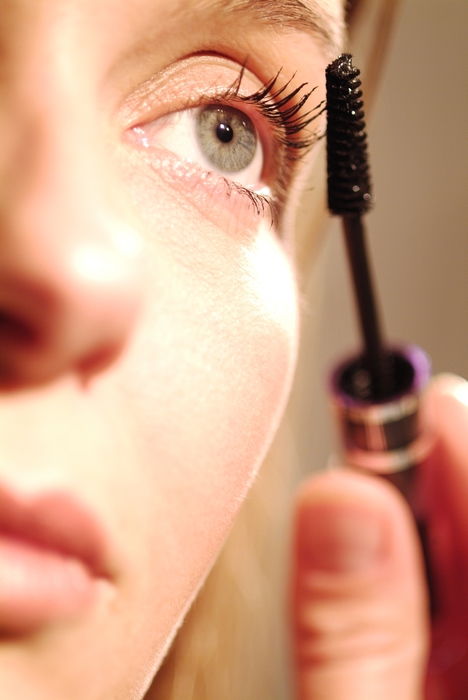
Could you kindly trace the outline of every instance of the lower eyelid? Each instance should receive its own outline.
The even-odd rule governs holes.
[[[186,204],[190,209],[195,208],[202,217],[223,230],[226,234],[237,238],[248,239],[256,234],[261,224],[271,229],[276,219],[274,201],[269,189],[265,188],[259,195],[244,188],[215,173],[203,170],[195,163],[183,162],[172,153],[161,147],[143,151],[145,173],[153,180],[155,188],[162,184],[172,197],[176,198],[178,206]]]

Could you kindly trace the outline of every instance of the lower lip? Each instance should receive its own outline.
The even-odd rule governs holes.
[[[35,545],[21,539],[0,534],[0,634],[20,634],[31,632],[47,623],[77,615],[89,608],[95,599],[100,579],[95,577],[80,560],[62,554],[52,549]]]

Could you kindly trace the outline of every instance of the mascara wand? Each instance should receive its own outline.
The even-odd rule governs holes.
[[[347,251],[356,299],[359,318],[365,348],[362,368],[355,378],[355,393],[363,398],[382,399],[393,391],[391,354],[384,349],[366,249],[363,216],[372,207],[373,201],[367,153],[367,144],[359,70],[353,67],[351,54],[344,54],[326,68],[328,126],[327,131],[328,207],[331,213],[342,217]]]
[[[420,396],[430,377],[430,360],[423,350],[413,345],[390,347],[383,342],[366,248],[363,218],[373,203],[368,161],[367,144],[359,70],[353,66],[351,54],[343,54],[326,68],[327,112],[328,206],[331,213],[341,216],[364,348],[361,354],[344,360],[332,373],[330,389],[343,449],[345,463],[361,471],[383,477],[397,487],[408,502],[414,514],[422,545],[431,604],[431,613],[435,611],[433,579],[431,572],[425,517],[417,488],[418,466],[428,456],[433,444],[432,437],[420,416]]]

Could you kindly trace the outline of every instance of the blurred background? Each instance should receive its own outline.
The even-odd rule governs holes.
[[[384,67],[368,124],[370,158],[377,205],[367,218],[368,238],[386,336],[394,341],[408,341],[421,345],[432,357],[434,372],[449,371],[468,376],[468,0],[403,0],[396,19]],[[327,228],[304,293],[302,340],[297,378],[291,403],[297,455],[302,475],[325,467],[333,448],[333,437],[325,383],[330,365],[338,358],[358,348],[357,326],[342,237],[338,223],[334,220]]]

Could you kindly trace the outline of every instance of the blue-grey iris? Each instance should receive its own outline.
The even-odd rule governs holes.
[[[216,168],[227,173],[240,172],[250,165],[256,153],[257,145],[257,137],[255,128],[252,122],[246,114],[230,106],[209,105],[200,109],[197,115],[196,132],[199,145],[205,156]]]

